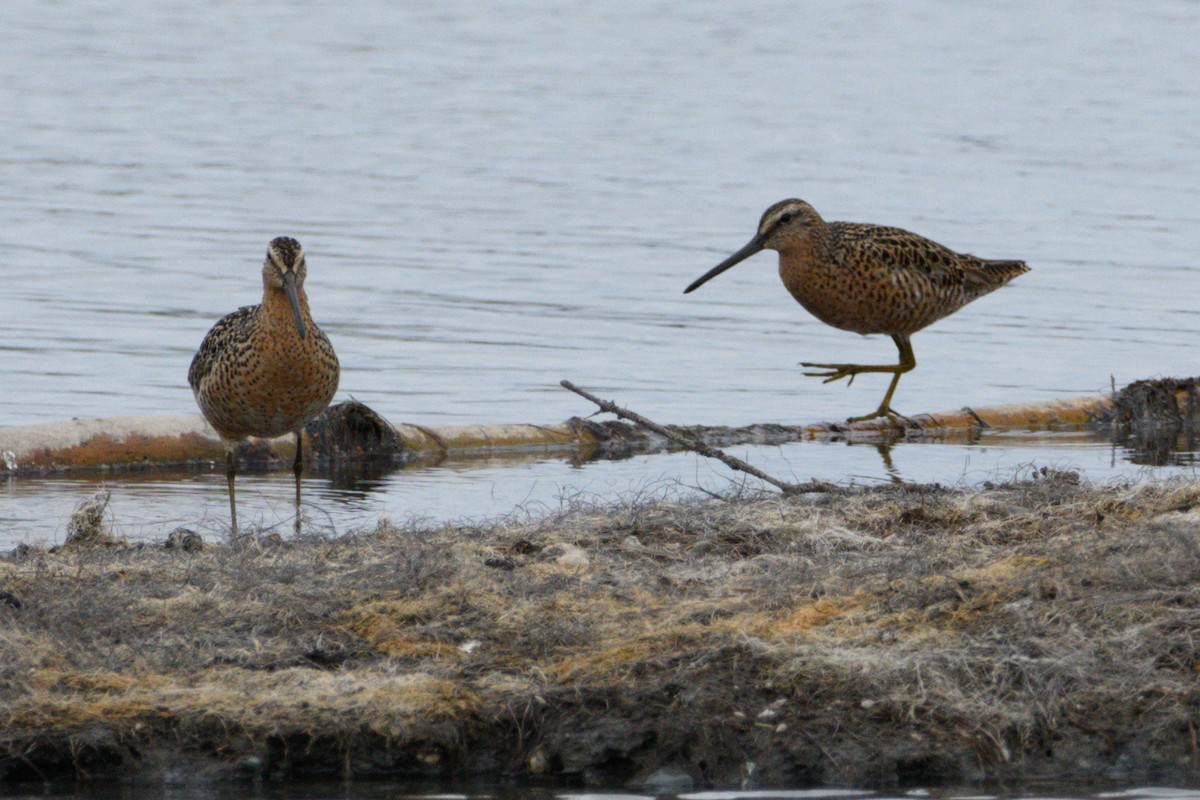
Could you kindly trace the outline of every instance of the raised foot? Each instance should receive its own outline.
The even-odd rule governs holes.
[[[825,370],[818,372],[804,372],[804,376],[824,378],[823,383],[827,383],[849,377],[848,386],[852,385],[854,378],[859,374],[870,372],[887,372],[896,373],[900,371],[898,366],[861,365],[849,364],[835,364],[800,362],[800,366]]]
[[[845,385],[850,386],[854,385],[854,377],[865,372],[878,372],[878,367],[863,366],[858,363],[813,363],[809,361],[800,361],[800,367],[814,367],[818,369],[823,369],[824,372],[804,372],[804,378],[824,378],[821,383],[826,384],[845,378],[850,378]]]

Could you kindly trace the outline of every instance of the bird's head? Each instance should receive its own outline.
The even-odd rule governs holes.
[[[811,205],[799,199],[787,199],[773,204],[762,215],[755,235],[746,245],[688,286],[683,292],[689,293],[709,280],[753,255],[765,249],[781,251],[800,246],[824,229],[825,222]]]
[[[289,237],[277,237],[270,242],[262,271],[264,285],[268,288],[282,291],[286,293],[292,308],[298,332],[302,340],[306,335],[306,329],[301,309],[298,291],[303,284],[306,276],[306,262],[302,247],[296,239]]]

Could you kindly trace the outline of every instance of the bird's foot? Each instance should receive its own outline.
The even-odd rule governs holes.
[[[805,376],[823,378],[823,383],[828,383],[849,377],[848,386],[852,385],[854,378],[863,372],[870,372],[879,371],[878,367],[850,364],[837,364],[801,362],[799,366],[818,369],[823,371],[813,372],[807,371],[803,373]]]
[[[886,416],[891,419],[898,419],[903,421],[906,427],[920,429],[921,425],[916,421],[895,411],[889,405],[883,404],[877,410],[869,414],[861,416],[848,418],[846,423],[851,423],[873,419]]]

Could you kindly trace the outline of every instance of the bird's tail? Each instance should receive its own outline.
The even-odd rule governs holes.
[[[1016,277],[1031,270],[1024,261],[1014,260],[998,260],[986,259],[984,263],[985,268],[989,274],[1001,284],[1006,283]]]

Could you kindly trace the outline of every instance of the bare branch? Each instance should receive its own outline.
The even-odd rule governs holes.
[[[614,403],[597,397],[566,380],[561,380],[560,385],[594,403],[604,412],[613,414],[622,419],[626,419],[639,426],[659,434],[686,449],[707,457],[717,459],[732,469],[746,473],[779,488],[785,495],[816,491],[828,491],[832,486],[821,482],[810,482],[806,484],[795,484],[781,481],[749,464],[701,441],[654,422],[632,411],[618,406]]]

